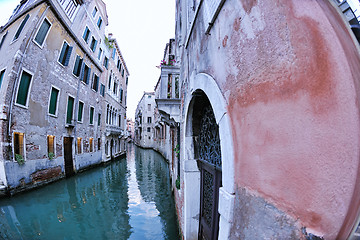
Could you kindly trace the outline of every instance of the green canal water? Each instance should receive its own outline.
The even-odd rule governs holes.
[[[151,150],[145,150],[129,145],[127,157],[114,162],[105,167],[101,167],[84,172],[70,178],[62,180],[39,189],[9,198],[0,200],[0,239],[98,239],[145,239],[165,239],[174,240],[179,239],[178,228],[173,197],[171,193],[168,165],[159,154]]]

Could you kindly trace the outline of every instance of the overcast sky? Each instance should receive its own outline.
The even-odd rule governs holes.
[[[128,108],[126,117],[134,119],[135,110],[138,102],[145,91],[153,91],[156,83],[160,75],[160,70],[155,67],[159,65],[164,53],[164,49],[166,44],[170,38],[174,38],[175,26],[175,0],[103,0],[107,6],[107,10],[109,21],[109,25],[106,31],[112,33],[117,40],[130,74],[128,88],[127,104]],[[0,26],[4,25],[7,21],[15,7],[20,3],[20,0],[0,0],[0,9],[2,9],[0,16]]]

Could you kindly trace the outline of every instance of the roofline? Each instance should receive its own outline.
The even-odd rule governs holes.
[[[118,53],[122,61],[124,66],[127,73],[127,76],[131,76],[130,75],[129,71],[126,65],[126,63],[124,59],[119,46],[117,42],[116,38],[112,38],[108,40],[111,42],[114,42],[117,50],[118,50]]]

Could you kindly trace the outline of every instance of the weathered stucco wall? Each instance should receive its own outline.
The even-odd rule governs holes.
[[[188,78],[202,72],[207,73],[215,79],[227,102],[227,109],[230,117],[234,144],[235,188],[234,224],[230,236],[234,238],[251,239],[250,228],[258,229],[259,236],[274,237],[281,235],[291,237],[301,235],[300,227],[306,227],[309,232],[330,239],[338,237],[346,238],[357,214],[353,214],[344,235],[338,235],[343,225],[348,212],[357,212],[357,207],[351,205],[359,202],[358,193],[354,191],[358,177],[359,159],[359,120],[358,99],[360,72],[360,58],[358,45],[353,40],[348,27],[335,7],[328,0],[308,1],[227,0],[208,35],[204,35],[206,24],[202,21],[203,11],[199,12],[186,52],[189,56],[188,67],[185,55],[182,61],[182,79],[186,82]],[[264,229],[266,218],[271,222],[272,232]],[[259,208],[261,204],[269,204],[274,211]],[[259,213],[264,216],[263,221],[255,221]],[[252,203],[252,211],[243,213],[248,206]],[[286,223],[281,225],[284,218]]]

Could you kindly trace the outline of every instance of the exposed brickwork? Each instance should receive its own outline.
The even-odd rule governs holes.
[[[31,180],[33,184],[39,183],[40,182],[49,181],[56,178],[60,177],[62,175],[62,171],[61,166],[57,166],[57,167],[40,170],[32,174],[31,175]]]

